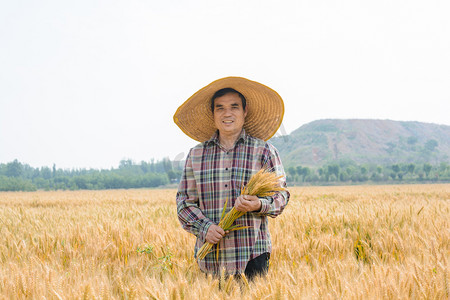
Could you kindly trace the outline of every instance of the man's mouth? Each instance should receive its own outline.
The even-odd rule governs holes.
[[[231,120],[224,120],[223,123],[228,124],[230,124],[234,122]]]

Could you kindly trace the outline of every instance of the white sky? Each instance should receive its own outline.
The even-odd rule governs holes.
[[[181,158],[196,142],[185,136],[171,120],[178,106],[199,89],[214,80],[228,76],[242,76],[265,84],[276,90],[284,98],[286,110],[282,133],[288,133],[313,120],[329,118],[358,118],[408,120],[450,125],[450,1],[416,0],[356,1],[242,0],[167,1],[155,0],[100,1],[90,0],[64,1],[0,0],[0,163],[6,163],[16,159],[35,167],[55,165],[59,168],[104,168],[117,167],[121,159],[130,158],[137,162],[164,158]]]

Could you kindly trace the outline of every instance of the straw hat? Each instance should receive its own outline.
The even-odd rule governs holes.
[[[213,82],[198,91],[183,103],[177,110],[173,117],[174,121],[185,134],[197,141],[202,142],[209,140],[216,130],[211,109],[211,99],[215,92],[224,88],[232,88],[240,92],[246,99],[248,113],[245,119],[244,128],[247,134],[266,141],[274,135],[280,126],[284,115],[284,104],[282,99],[278,93],[270,88],[260,83],[240,77],[226,77]]]

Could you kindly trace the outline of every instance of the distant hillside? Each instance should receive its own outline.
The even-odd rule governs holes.
[[[357,163],[391,164],[396,163],[426,163],[437,164],[450,161],[450,126],[416,122],[408,122],[385,120],[374,120],[352,119],[341,120],[335,119],[325,119],[311,122],[302,126],[287,136],[274,138],[269,141],[279,150],[284,163],[315,167],[330,162],[337,162],[343,160],[351,160]]]

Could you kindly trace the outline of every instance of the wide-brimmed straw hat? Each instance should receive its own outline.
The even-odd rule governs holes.
[[[284,104],[282,99],[278,93],[270,88],[260,83],[240,77],[228,77],[219,79],[202,88],[184,102],[177,110],[173,117],[174,121],[185,134],[197,141],[202,142],[209,140],[217,129],[214,123],[213,114],[211,110],[211,99],[215,92],[224,88],[231,88],[241,93],[246,99],[248,113],[245,119],[244,128],[247,134],[266,141],[274,135],[280,126],[284,115]]]

